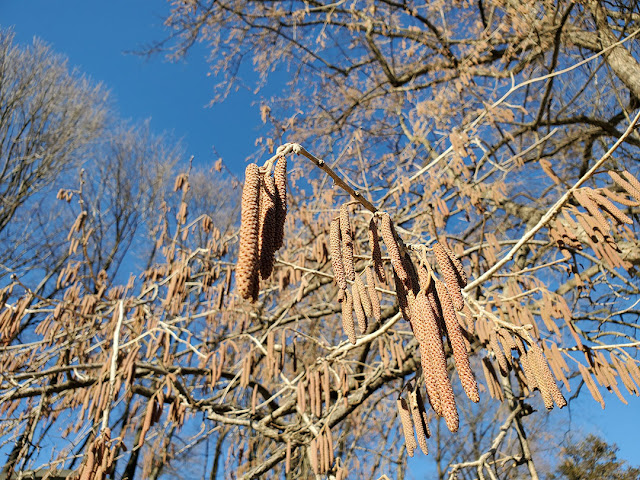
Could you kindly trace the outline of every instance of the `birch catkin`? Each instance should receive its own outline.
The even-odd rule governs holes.
[[[274,248],[277,250],[282,247],[284,238],[284,229],[287,211],[287,160],[285,156],[278,158],[274,172],[274,178],[277,195],[275,214],[275,225]]]
[[[342,260],[347,280],[353,281],[355,277],[353,241],[349,216],[348,204],[342,204],[340,211],[340,228],[342,243],[341,241]]]
[[[330,240],[331,258],[335,282],[341,290],[346,290],[347,286],[346,277],[342,258],[341,247],[341,243],[340,222],[338,217],[331,222],[330,231]]]
[[[477,384],[475,377],[469,363],[466,346],[452,301],[447,288],[443,282],[436,280],[435,285],[442,308],[447,333],[452,349],[455,363],[461,383],[468,398],[475,403],[479,402],[479,396]]]
[[[259,245],[258,241],[259,233],[260,199],[260,175],[258,166],[252,163],[247,166],[245,173],[245,183],[242,194],[240,238],[238,260],[236,271],[236,280],[238,292],[242,298],[256,300],[257,296],[256,292],[258,281],[258,270],[259,262],[258,253]]]
[[[414,435],[412,418],[406,401],[402,398],[398,398],[397,401],[398,414],[401,420],[408,456],[412,457],[415,449],[417,446]]]

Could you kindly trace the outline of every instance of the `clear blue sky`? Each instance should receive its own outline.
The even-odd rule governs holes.
[[[169,8],[166,1],[130,0],[89,1],[74,0],[0,0],[0,27],[13,26],[18,43],[29,43],[35,35],[49,43],[54,50],[69,57],[69,63],[107,86],[122,117],[137,120],[151,118],[151,126],[155,132],[167,131],[184,140],[188,155],[194,155],[197,164],[206,165],[216,160],[212,147],[222,156],[228,167],[238,174],[244,170],[245,158],[255,150],[254,143],[261,125],[258,106],[251,104],[260,99],[245,89],[232,95],[225,103],[206,108],[213,91],[213,80],[207,76],[206,51],[201,47],[196,47],[185,61],[170,64],[158,55],[150,59],[124,53],[164,37],[162,18]],[[602,391],[608,406],[603,412],[587,393],[573,405],[570,414],[565,410],[553,414],[559,423],[558,434],[564,433],[569,426],[600,434],[608,441],[617,443],[621,449],[620,456],[636,465],[640,464],[637,435],[640,430],[640,398],[629,398],[629,406],[622,405],[613,394]]]

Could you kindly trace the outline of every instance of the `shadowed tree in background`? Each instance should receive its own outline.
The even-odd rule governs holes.
[[[6,304],[2,312],[2,439],[23,442],[4,472],[29,470],[69,478],[218,478],[346,478],[405,477],[407,456],[428,448],[439,478],[539,478],[539,460],[545,444],[529,437],[543,422],[544,410],[588,391],[600,405],[640,393],[638,346],[638,173],[638,4],[621,2],[483,1],[479,2],[311,1],[188,1],[174,2],[167,23],[174,33],[163,45],[179,56],[199,40],[209,45],[220,101],[234,86],[243,62],[252,62],[263,83],[289,74],[281,95],[264,99],[260,114],[274,129],[261,154],[273,155],[248,168],[242,200],[242,225],[235,223],[233,206],[218,219],[202,193],[202,175],[192,171],[178,175],[149,240],[154,257],[144,272],[134,271],[128,282],[108,282],[84,273],[93,260],[77,250],[58,276],[60,299],[35,298],[31,289],[15,282],[5,290]],[[80,217],[68,239],[82,246],[90,237]],[[277,239],[287,188],[283,246]],[[287,183],[278,175],[282,157],[288,160]],[[229,205],[213,194],[214,208]],[[275,250],[273,273],[267,267]],[[20,329],[27,314],[30,327]]]

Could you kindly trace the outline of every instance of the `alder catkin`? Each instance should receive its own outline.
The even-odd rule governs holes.
[[[383,264],[381,251],[379,241],[379,237],[375,217],[372,217],[369,224],[369,241],[374,268],[378,277],[379,281],[384,283],[386,281],[386,277]]]
[[[414,425],[419,446],[424,454],[427,455],[428,451],[427,438],[429,438],[430,434],[427,423],[426,414],[424,411],[424,406],[418,398],[419,392],[417,390],[409,392],[409,401]]]
[[[368,325],[367,318],[364,311],[360,294],[360,291],[355,282],[352,286],[353,308],[355,312],[357,321],[358,323],[359,331],[362,335],[366,332]]]
[[[252,163],[247,166],[245,173],[245,184],[243,188],[241,208],[241,221],[238,260],[236,268],[236,280],[238,292],[242,298],[256,300],[256,286],[258,282],[258,270],[259,262],[258,253],[259,245],[258,241],[259,233],[260,205],[260,175],[258,165]]]
[[[475,403],[479,402],[479,394],[476,380],[470,365],[467,350],[455,309],[447,288],[443,282],[436,280],[435,285],[442,309],[447,333],[452,350],[455,363],[461,383],[468,398]]]
[[[390,217],[386,212],[381,215],[381,234],[389,254],[394,272],[403,283],[408,286],[409,278],[408,273],[405,269],[403,264],[399,246]]]
[[[494,329],[491,329],[489,333],[489,347],[494,354],[499,367],[500,371],[503,376],[507,376],[509,369],[507,361],[503,352],[500,347],[496,333]]]
[[[441,273],[447,286],[456,310],[461,311],[464,307],[464,300],[461,292],[462,280],[456,272],[456,269],[451,259],[444,248],[440,243],[436,242],[433,247],[433,251]]]
[[[606,212],[620,224],[626,223],[627,224],[632,224],[633,220],[624,213],[609,200],[595,191],[590,189],[588,192],[589,197],[596,203]]]
[[[537,366],[536,373],[540,375],[541,380],[545,385],[555,404],[560,408],[562,408],[568,404],[558,387],[554,379],[547,361],[542,350],[538,345],[534,344],[531,349],[532,354]]]
[[[335,282],[341,290],[346,290],[347,286],[346,277],[342,258],[341,247],[341,243],[340,222],[338,217],[331,222],[330,229],[330,240],[331,258]]]
[[[342,322],[344,331],[348,338],[351,343],[355,345],[356,341],[355,328],[353,316],[353,298],[348,288],[345,292],[345,298],[342,303]]]
[[[406,400],[402,398],[398,398],[397,401],[398,414],[401,420],[404,437],[408,455],[412,458],[415,449],[417,446],[414,435],[412,419]]]
[[[640,202],[640,189],[637,188],[632,184],[623,179],[619,174],[613,171],[609,171],[608,173],[611,178],[630,195]]]
[[[361,303],[365,313],[367,317],[371,317],[373,312],[372,311],[372,306],[367,289],[360,275],[356,275],[355,281],[355,285],[358,290]]]
[[[451,262],[455,269],[458,276],[458,282],[461,287],[465,287],[468,283],[468,279],[465,271],[461,262],[457,257],[450,249],[443,245],[442,244],[443,249],[447,254]]]
[[[349,212],[348,204],[344,204],[341,206],[339,219],[340,219],[341,244],[342,260],[347,280],[353,281],[355,279],[354,254],[354,249]]]
[[[286,220],[287,208],[287,160],[285,156],[278,158],[274,171],[274,178],[277,195],[277,199],[275,213],[276,224],[274,242],[274,248],[277,250],[282,247],[284,238],[284,229]]]
[[[278,229],[276,214],[277,195],[275,182],[272,176],[266,176],[261,183],[260,206],[259,248],[260,268],[260,274],[262,279],[266,280],[272,273],[275,258],[277,229]]]
[[[375,279],[373,271],[371,267],[367,266],[365,270],[366,274],[368,295],[371,305],[372,309],[372,316],[378,323],[381,319],[381,310],[380,299],[377,291],[375,287]]]
[[[582,207],[583,206],[596,221],[596,225],[599,226],[602,233],[606,233],[610,232],[610,226],[603,214],[600,211],[597,206],[590,197],[586,194],[585,189],[574,190],[573,195]]]

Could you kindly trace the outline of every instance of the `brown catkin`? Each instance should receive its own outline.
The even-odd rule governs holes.
[[[328,409],[330,405],[331,394],[330,383],[330,375],[329,371],[328,362],[324,362],[323,366],[322,385],[324,396],[325,407]]]
[[[341,247],[340,220],[337,218],[331,222],[330,231],[330,240],[331,258],[335,282],[341,290],[346,290],[347,286],[346,277],[342,258]]]
[[[375,287],[375,279],[373,271],[371,267],[367,266],[365,270],[365,273],[367,281],[367,288],[369,300],[371,304],[372,310],[372,316],[378,323],[381,319],[381,308],[379,295]]]
[[[507,361],[505,356],[503,352],[500,347],[496,333],[494,329],[491,329],[489,333],[489,347],[494,354],[502,375],[505,376],[508,374],[509,369]]]
[[[360,275],[356,275],[355,281],[355,285],[358,290],[361,303],[365,313],[367,317],[371,317],[373,312],[372,311],[372,306],[370,298],[365,285]]]
[[[584,381],[592,396],[598,403],[600,403],[602,409],[606,408],[604,400],[591,375],[587,368],[580,363],[578,363],[579,370],[582,376]]]
[[[431,361],[429,357],[428,345],[425,343],[420,343],[419,348],[423,377],[425,381],[427,397],[430,404],[433,410],[438,416],[442,416],[442,411],[437,382],[434,372],[431,366]]]
[[[277,199],[275,213],[276,223],[274,242],[274,248],[277,250],[282,247],[284,238],[284,229],[286,220],[287,208],[287,160],[285,156],[278,158],[274,171],[274,178],[277,195]]]
[[[427,439],[430,435],[424,410],[424,405],[420,405],[418,398],[419,393],[416,388],[416,391],[409,392],[409,402],[411,410],[413,422],[415,428],[418,444],[425,455],[428,455],[428,450]]]
[[[272,176],[266,176],[261,183],[262,188],[260,196],[261,200],[260,205],[260,225],[259,240],[260,274],[262,279],[267,279],[272,273],[274,263],[276,248],[275,243],[277,227],[276,210],[276,205],[278,201],[275,182]]]
[[[560,408],[566,406],[567,402],[557,386],[547,362],[541,349],[538,345],[535,344],[531,347],[529,356],[532,358],[534,375],[535,373],[539,386],[544,384],[544,388],[555,404]],[[553,403],[551,403],[551,407],[547,406],[547,402],[545,399],[545,406],[549,409],[553,408]]]
[[[351,343],[355,345],[356,341],[355,328],[353,316],[353,298],[349,290],[346,290],[345,294],[345,298],[342,303],[342,322],[344,331]]]
[[[625,214],[609,200],[594,190],[589,189],[588,193],[589,197],[596,203],[606,212],[620,224],[626,223],[627,224],[632,224],[633,220]]]
[[[341,244],[342,260],[347,280],[353,281],[355,279],[354,254],[353,236],[352,235],[348,204],[344,204],[341,206],[339,219],[340,219]]]
[[[633,359],[629,357],[625,362],[625,365],[630,375],[634,380],[639,387],[640,385],[640,369],[636,363]]]
[[[318,458],[318,451],[316,439],[314,437],[311,441],[307,449],[308,454],[310,463],[314,474],[319,475],[320,472]]]
[[[387,248],[394,272],[403,283],[408,286],[409,278],[408,274],[403,264],[399,246],[390,217],[386,212],[381,215],[381,234]]]
[[[290,473],[291,469],[291,451],[292,447],[290,438],[288,438],[287,441],[286,449],[285,464],[285,472],[286,474]]]
[[[415,449],[417,446],[414,435],[412,418],[406,401],[402,398],[398,398],[397,401],[398,414],[401,420],[404,437],[408,455],[412,458]]]
[[[626,178],[631,185],[637,190],[640,191],[640,181],[637,180],[631,173],[626,170],[625,169],[622,173]]]
[[[384,283],[386,279],[380,246],[379,241],[379,236],[377,227],[375,217],[372,217],[369,224],[369,241],[374,268],[378,277],[379,281]]]
[[[469,399],[475,403],[479,402],[479,394],[476,380],[470,365],[465,342],[460,327],[451,297],[445,284],[439,280],[435,280],[435,284],[436,290],[441,304],[447,333],[451,346],[455,363],[461,383]]]
[[[396,295],[398,302],[399,308],[405,321],[410,322],[412,321],[411,314],[411,306],[409,302],[409,298],[407,294],[408,293],[405,286],[394,270],[393,272],[395,287]]]
[[[358,324],[359,331],[362,335],[366,332],[368,325],[367,317],[363,308],[362,301],[360,295],[360,291],[355,282],[352,287],[353,306]]]
[[[458,282],[461,287],[465,287],[468,283],[468,279],[465,271],[461,262],[453,252],[449,249],[443,245],[443,248],[447,254],[453,265],[455,269],[458,276]]]
[[[441,273],[447,286],[456,310],[461,311],[464,307],[464,300],[461,292],[462,280],[456,272],[456,269],[445,249],[440,243],[435,243],[433,247],[433,251]]]
[[[259,281],[258,274],[259,260],[258,256],[259,246],[258,242],[260,222],[260,178],[259,167],[252,163],[247,166],[245,173],[245,183],[242,195],[240,237],[238,259],[236,270],[236,280],[238,292],[242,298],[256,300],[256,286]]]
[[[593,201],[587,194],[585,189],[574,190],[573,195],[576,199],[589,213],[596,221],[596,224],[602,232],[602,233],[606,233],[610,232],[610,226],[608,222],[604,216],[600,211],[597,206]]]
[[[632,184],[623,179],[619,174],[613,171],[609,171],[608,173],[613,180],[629,194],[637,200],[640,201],[640,189],[637,188]]]

